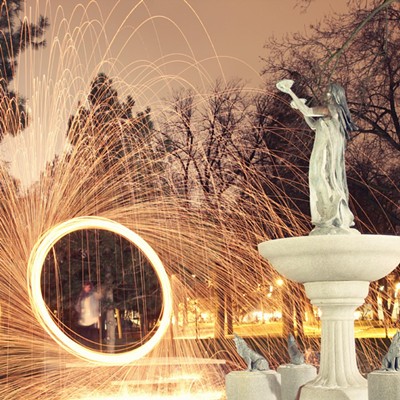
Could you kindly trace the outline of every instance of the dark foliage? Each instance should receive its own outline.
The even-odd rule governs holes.
[[[28,122],[28,118],[25,107],[25,99],[12,89],[11,90],[10,85],[14,78],[18,64],[18,56],[30,46],[34,49],[39,49],[45,47],[46,41],[42,38],[49,25],[48,19],[41,15],[36,25],[24,19],[22,20],[20,16],[23,10],[24,0],[2,0],[0,7],[0,122],[0,139],[7,133],[14,135],[21,129],[25,128]]]

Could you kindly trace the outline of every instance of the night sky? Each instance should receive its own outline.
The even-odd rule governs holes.
[[[244,79],[249,90],[265,88],[260,72],[263,65],[259,57],[267,54],[263,47],[268,37],[274,35],[279,38],[286,34],[306,30],[309,25],[322,19],[324,15],[336,11],[346,11],[347,0],[312,0],[305,12],[301,7],[305,0],[148,0],[144,1],[130,0],[113,1],[109,0],[85,1],[68,0],[27,0],[25,10],[28,19],[35,23],[40,15],[49,17],[50,27],[45,36],[48,44],[45,49],[24,51],[18,61],[17,74],[13,83],[18,92],[27,99],[27,107],[30,117],[30,126],[16,137],[5,137],[0,146],[0,158],[9,163],[12,174],[28,185],[37,179],[43,167],[64,149],[67,120],[76,110],[79,103],[86,101],[91,81],[99,72],[103,72],[112,78],[121,100],[129,94],[135,98],[137,111],[151,106],[155,121],[157,112],[165,107],[164,101],[177,88],[190,88],[201,94],[209,92],[217,78],[226,79],[239,78]]]
[[[144,1],[130,0],[111,1],[107,0],[88,1],[68,0],[38,0],[39,8],[30,9],[30,1],[27,2],[27,14],[37,15],[38,11],[48,16],[52,25],[50,36],[63,35],[59,30],[62,15],[69,22],[71,31],[84,28],[88,21],[98,21],[97,30],[103,25],[105,37],[98,37],[103,46],[108,42],[110,46],[108,55],[115,59],[113,74],[119,74],[131,82],[136,83],[132,71],[140,59],[154,63],[166,74],[182,74],[182,61],[195,60],[209,74],[211,79],[223,75],[227,78],[238,77],[246,79],[254,85],[260,82],[258,75],[263,66],[259,57],[266,54],[263,45],[269,36],[274,35],[279,38],[288,33],[306,30],[309,25],[319,20],[328,13],[346,10],[347,0],[312,0],[307,10],[302,9],[303,0],[148,0]],[[85,41],[87,46],[93,46],[94,37],[87,34]],[[193,76],[194,84],[206,84],[203,79]],[[102,55],[98,53],[98,63]],[[168,65],[163,65],[163,61],[167,61]]]

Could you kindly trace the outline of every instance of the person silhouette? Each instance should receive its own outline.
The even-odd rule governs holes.
[[[100,295],[94,288],[92,281],[86,281],[84,284],[77,301],[75,309],[76,309],[78,316],[78,333],[82,342],[85,346],[98,349],[99,344],[99,332],[100,326],[99,322],[100,312]]]

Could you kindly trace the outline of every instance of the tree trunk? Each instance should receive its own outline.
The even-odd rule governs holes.
[[[225,325],[225,297],[223,289],[218,285],[215,291],[215,296],[216,306],[215,313],[214,334],[214,338],[219,339],[224,337]]]
[[[188,303],[186,293],[183,299],[183,303],[182,318],[182,334],[185,335],[187,330],[188,322]],[[186,291],[186,288],[185,289]]]
[[[387,277],[383,278],[383,284],[384,288],[381,293],[382,299],[382,304],[384,323],[385,333],[385,337],[388,338],[389,332],[389,328],[393,327],[392,319],[392,315],[394,308],[394,302],[395,300],[393,295],[394,291],[394,285],[392,281],[388,275]]]
[[[174,338],[179,332],[179,309],[178,305],[181,297],[181,288],[179,283],[176,277],[177,276],[173,274],[170,279],[171,285],[171,289],[173,296],[173,316],[174,324],[171,323],[171,337]]]
[[[281,296],[282,314],[282,333],[284,338],[288,338],[289,334],[294,334],[294,308],[292,298],[291,296],[292,290],[291,284],[288,281],[287,284],[281,288],[282,298]]]
[[[140,320],[141,338],[142,340],[146,337],[149,331],[149,322],[147,317],[147,313],[145,310],[141,310],[143,311],[140,314]]]
[[[114,353],[115,349],[116,335],[116,323],[114,315],[113,298],[113,282],[110,265],[107,265],[106,268],[105,280],[106,290],[105,298],[106,300],[106,304],[108,304],[106,312],[106,338],[107,352]]]
[[[296,328],[297,332],[296,336],[301,343],[304,343],[305,339],[304,324],[305,307],[307,299],[306,298],[304,291],[297,284],[297,288],[299,295],[300,300],[294,308],[295,314],[296,324]]]
[[[233,320],[232,293],[230,288],[228,288],[226,294],[225,309],[227,324],[227,334],[229,335],[233,335]]]
[[[384,297],[382,300],[383,313],[384,319],[385,337],[388,338],[389,336],[389,330],[393,325],[392,319],[392,315],[394,307],[394,302],[392,298],[390,304],[389,301],[389,297]]]
[[[378,303],[380,280],[375,282],[370,283],[370,290],[369,295],[371,304],[373,305],[372,309],[373,315],[373,320],[379,322]],[[367,296],[366,303],[368,302],[368,298]]]

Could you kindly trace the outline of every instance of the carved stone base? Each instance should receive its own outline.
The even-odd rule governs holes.
[[[279,374],[272,370],[267,371],[235,371],[226,375],[226,390],[227,400],[258,400],[262,399],[275,400],[281,400],[281,378]]]
[[[400,372],[394,371],[374,371],[368,375],[368,399],[371,400],[396,399],[400,399]]]
[[[307,385],[300,389],[300,400],[368,400],[368,391],[367,386],[363,387],[333,388],[318,387],[312,386],[308,387]],[[386,399],[386,397],[381,397],[380,400]]]
[[[298,365],[290,364],[278,366],[277,372],[281,375],[281,390],[282,400],[296,400],[299,388],[316,377],[317,371],[315,367],[311,365],[306,364]]]

